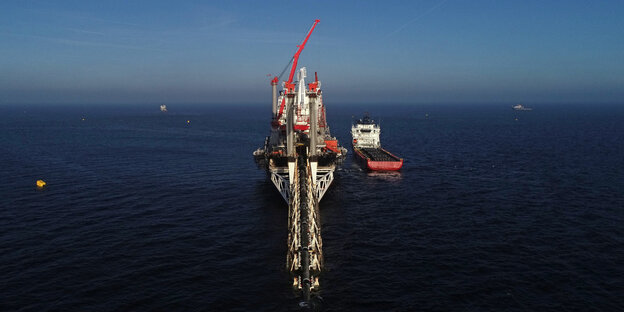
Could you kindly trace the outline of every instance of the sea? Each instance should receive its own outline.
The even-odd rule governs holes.
[[[624,311],[624,104],[535,104],[532,111],[514,111],[509,104],[439,104],[363,105],[327,103],[327,117],[331,132],[349,151],[320,207],[325,265],[320,281],[319,301],[324,311]],[[262,168],[253,161],[252,152],[262,145],[269,132],[270,105],[168,105],[169,113],[160,112],[159,105],[41,105],[0,105],[0,311],[298,311],[300,302],[286,268],[287,206]],[[381,124],[383,147],[405,159],[399,173],[368,172],[352,157],[350,123],[367,112]],[[39,178],[48,184],[42,188],[35,187]]]

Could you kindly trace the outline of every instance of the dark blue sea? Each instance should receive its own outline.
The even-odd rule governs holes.
[[[366,111],[382,123],[382,146],[406,159],[400,174],[368,173],[349,154],[320,205],[325,261],[321,293],[326,311],[624,311],[624,105],[533,105],[534,111],[516,112],[508,105],[346,105],[327,103],[328,120],[332,133],[350,149],[350,122]],[[255,165],[251,153],[261,145],[269,130],[270,105],[170,105],[168,113],[160,113],[158,105],[12,105],[0,106],[0,311],[297,311],[298,300],[292,290],[286,269],[287,207],[261,168]],[[34,184],[40,178],[49,184],[40,191]]]

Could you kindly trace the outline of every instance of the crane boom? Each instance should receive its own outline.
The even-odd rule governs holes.
[[[315,21],[301,45],[298,45],[298,49],[299,48],[293,57],[293,63],[288,79],[287,83],[292,83],[292,81],[297,65],[300,54],[303,50],[310,36],[315,28],[315,27],[320,20],[315,20]]]
[[[320,22],[317,18],[303,41],[300,45],[297,45],[298,49],[294,55],[292,59],[292,65],[291,70],[289,74],[288,80],[286,81],[285,86],[288,92],[292,92],[294,90],[294,86],[292,82],[294,75],[298,62],[299,57],[305,46],[309,38],[316,26]],[[279,112],[277,117],[277,121],[282,116],[285,104],[285,99],[282,99],[280,106]],[[277,82],[274,77],[273,82]]]

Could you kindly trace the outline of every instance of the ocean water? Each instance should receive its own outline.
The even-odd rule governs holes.
[[[535,105],[533,112],[515,112],[507,105],[383,105],[355,106],[328,103],[328,124],[341,143],[348,146],[351,119],[367,111],[382,124],[382,146],[406,159],[401,173],[368,173],[349,154],[320,205],[326,267],[320,282],[325,311],[624,311],[624,105]],[[95,106],[32,105],[0,107],[0,311],[296,311],[298,303],[285,268],[287,207],[263,171],[254,164],[251,152],[262,144],[269,127],[269,106],[236,105],[199,106],[169,105],[169,113],[162,114],[156,105]],[[49,185],[38,191],[35,180],[44,179]]]

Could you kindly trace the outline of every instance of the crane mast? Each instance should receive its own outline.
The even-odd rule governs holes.
[[[316,26],[320,21],[317,18],[303,41],[300,45],[297,45],[298,49],[294,55],[292,59],[293,63],[289,75],[288,80],[285,82],[284,86],[286,90],[286,93],[290,93],[294,92],[295,85],[292,83],[298,62],[299,57],[305,46],[310,36],[314,30]],[[279,111],[275,119],[279,121],[282,115],[285,105],[285,98],[283,98],[280,104]],[[277,83],[278,79],[276,76],[271,82],[272,85]]]

